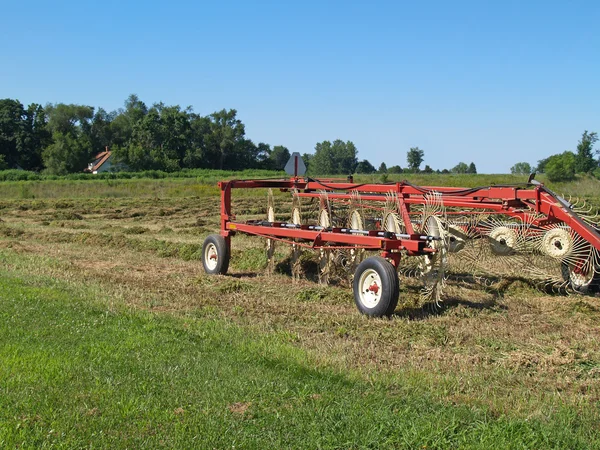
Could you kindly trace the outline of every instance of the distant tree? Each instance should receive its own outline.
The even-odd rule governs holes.
[[[111,128],[111,124],[114,119],[116,113],[107,113],[104,109],[99,108],[94,115],[91,122],[90,136],[92,145],[92,153],[96,154],[102,151],[107,147],[112,147],[113,141],[113,132]]]
[[[357,166],[355,172],[358,174],[371,174],[377,171],[376,170],[375,168],[367,159],[360,161]]]
[[[257,160],[263,168],[270,168],[271,163],[270,158],[272,151],[271,146],[266,143],[261,142],[256,145],[257,149]]]
[[[512,166],[510,170],[512,174],[525,175],[530,174],[532,173],[532,169],[529,163],[525,162],[519,162]]]
[[[585,130],[577,146],[577,151],[576,155],[575,168],[576,172],[581,173],[587,173],[592,171],[599,165],[594,158],[594,151],[593,146],[598,140],[597,133],[593,132],[589,133]]]
[[[27,109],[17,100],[5,99],[0,101],[0,155],[4,156],[4,164],[9,168],[20,167],[26,170],[40,170],[42,166],[41,150],[51,143],[51,136],[46,125],[46,115],[44,110],[39,104],[31,104]]]
[[[53,143],[43,150],[42,156],[44,164],[48,172],[52,174],[62,174],[81,171],[86,168],[92,154],[92,121],[94,114],[94,108],[90,106],[58,103],[46,105],[45,110],[48,117],[47,127],[52,134]]]
[[[90,137],[91,123],[94,113],[94,108],[90,106],[58,103],[59,104],[50,104],[46,105],[45,109],[48,119],[48,127],[51,133],[59,132],[63,134],[80,135],[84,134]]]
[[[447,169],[444,169],[440,172],[443,174],[448,174],[451,172]]]
[[[388,168],[388,173],[393,174],[398,174],[403,173],[403,169],[398,165],[395,165]]]
[[[53,143],[46,148],[43,152],[43,158],[47,173],[58,175],[82,171],[86,166],[89,160],[91,149],[91,142],[87,136],[78,137],[70,133],[64,133],[56,130],[52,135]]]
[[[110,114],[114,117],[110,124],[110,131],[112,139],[112,147],[124,147],[130,144],[130,140],[133,134],[134,128],[144,117],[148,112],[148,108],[145,103],[141,101],[137,95],[131,94],[124,103],[124,108]]]
[[[277,170],[283,170],[286,164],[291,156],[289,151],[285,146],[277,145],[279,146],[274,146],[272,151],[270,155],[270,159],[272,162],[273,168]]]
[[[385,162],[382,162],[379,167],[378,172],[379,173],[388,173],[388,170],[386,165]]]
[[[434,172],[432,168],[428,165],[427,164],[423,170],[424,173],[432,173]]]
[[[227,110],[223,109],[210,115],[210,133],[206,138],[208,149],[207,154],[218,159],[215,162],[215,168],[224,169],[232,169],[240,165],[241,161],[237,160],[239,156],[239,150],[242,150],[245,145],[244,141],[245,137],[245,128],[243,124],[237,117],[237,112],[235,109]]]
[[[411,148],[407,153],[407,159],[408,167],[414,172],[418,172],[420,166],[424,160],[424,151],[418,147]]]
[[[188,148],[186,148],[183,158],[183,167],[190,168],[206,168],[210,167],[209,162],[208,149],[206,141],[207,137],[210,133],[210,118],[191,113],[187,115],[188,117],[190,127],[189,132]]]
[[[545,171],[550,181],[570,181],[575,178],[576,168],[576,155],[569,151],[567,151],[561,154],[551,156],[545,166]]]
[[[537,165],[534,171],[540,173],[545,173],[545,170],[546,166],[550,159],[550,157],[547,158],[539,160]]]
[[[315,154],[311,159],[309,169],[310,173],[315,175],[332,174],[353,174],[358,163],[357,156],[357,150],[354,144],[350,141],[344,142],[341,140],[336,140],[332,142],[328,141],[324,141],[315,145]]]
[[[462,174],[469,173],[469,167],[466,163],[462,162],[459,162],[456,166],[451,169],[451,172],[454,173]]]
[[[306,167],[307,167],[307,172],[309,169],[309,167],[314,156],[314,154],[307,153],[303,153],[302,156],[302,158]]]
[[[467,173],[472,174],[477,174],[477,170],[475,165],[474,162],[471,162],[469,165],[469,167]]]

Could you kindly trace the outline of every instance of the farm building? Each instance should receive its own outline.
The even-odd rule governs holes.
[[[114,161],[112,152],[106,147],[105,151],[99,153],[95,156],[93,161],[89,163],[87,168],[83,170],[86,172],[92,173],[94,174],[106,172],[116,172],[126,170],[126,167],[121,163],[115,163]]]

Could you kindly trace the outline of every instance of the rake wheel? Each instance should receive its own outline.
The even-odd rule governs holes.
[[[388,261],[381,257],[377,256],[368,258],[361,262],[358,266],[355,273],[353,283],[353,290],[355,303],[359,311],[364,314],[369,316],[376,317],[388,316],[392,314],[397,306],[399,295],[399,280],[394,266]]]
[[[421,295],[422,299],[432,299],[438,307],[440,303],[443,289],[445,286],[448,261],[448,247],[447,234],[442,221],[437,215],[431,215],[423,220],[422,233],[439,239],[431,241],[428,246],[436,251],[432,253],[420,257],[419,270],[424,286]]]
[[[580,268],[570,265],[564,261],[561,265],[561,271],[564,281],[568,283],[569,287],[575,291],[582,294],[586,294],[595,292],[599,292],[600,288],[600,274],[599,276],[600,267],[592,268]]]
[[[321,248],[319,251],[319,284],[328,284],[332,266],[331,249]],[[318,220],[318,225],[325,228],[329,228],[331,225],[331,216],[329,211],[328,204],[321,206],[319,213]]]
[[[298,280],[300,277],[302,271],[300,258],[302,253],[302,249],[300,245],[293,243],[292,245],[291,268],[292,276],[294,280]],[[298,197],[294,195],[294,199],[291,216],[291,223],[298,225],[302,225],[302,219],[300,206]]]
[[[267,273],[274,273],[275,263],[274,259],[275,251],[275,240],[266,238],[266,243],[267,265]],[[269,189],[268,194],[267,211],[266,218],[268,222],[275,222],[275,212],[273,194],[271,189]]]

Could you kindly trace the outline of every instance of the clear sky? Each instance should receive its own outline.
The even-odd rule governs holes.
[[[0,98],[18,99],[23,103],[77,103],[114,110],[122,106],[128,95],[135,92],[147,105],[161,101],[168,105],[192,106],[196,113],[206,114],[225,108],[236,108],[250,140],[288,147],[291,151],[312,152],[317,141],[340,139],[355,142],[361,159],[405,167],[408,148],[418,146],[425,151],[425,163],[436,169],[451,168],[459,162],[475,163],[480,173],[503,173],[518,161],[532,162],[566,150],[574,150],[583,130],[600,132],[600,0],[582,1],[343,1],[125,1],[0,1],[2,29],[0,40]]]

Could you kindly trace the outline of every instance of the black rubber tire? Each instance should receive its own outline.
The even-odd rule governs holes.
[[[226,274],[228,269],[230,258],[230,250],[224,237],[220,235],[214,234],[208,236],[203,243],[202,254],[202,261],[204,269],[207,274]],[[210,256],[209,253],[212,249],[216,255],[216,260],[213,262],[209,261]]]
[[[355,272],[353,283],[353,290],[355,303],[359,311],[363,314],[374,317],[390,316],[394,311],[397,305],[399,297],[399,282],[397,273],[395,267],[387,260],[379,256],[364,259],[358,266]],[[362,278],[363,274],[373,273],[373,271],[378,275],[381,285],[381,295],[377,303],[371,306],[363,302],[361,290]]]
[[[584,284],[578,284],[572,279],[571,274],[571,270],[568,264],[563,262],[561,266],[562,277],[564,281],[568,282],[570,288],[576,292],[582,294],[591,294],[595,293],[600,292],[600,277],[598,268],[596,268],[596,272],[590,280]]]

